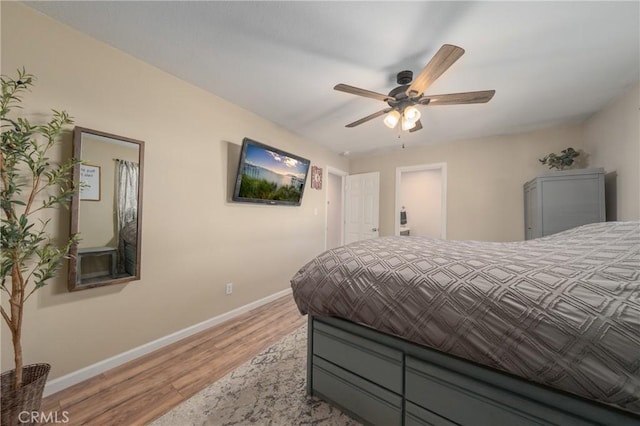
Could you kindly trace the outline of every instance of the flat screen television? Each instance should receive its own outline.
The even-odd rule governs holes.
[[[266,145],[244,137],[232,201],[259,203],[274,205],[285,205],[300,206],[309,169],[310,161],[303,158]]]

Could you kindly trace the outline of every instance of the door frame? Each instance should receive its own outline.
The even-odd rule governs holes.
[[[433,170],[440,170],[441,182],[441,238],[446,240],[447,216],[447,163],[438,163],[410,166],[396,167],[395,203],[394,218],[394,235],[399,236],[400,234],[400,226],[398,213],[401,209],[400,202],[400,188],[402,173]]]
[[[345,193],[346,177],[349,173],[337,168],[327,165],[326,168],[326,176],[322,177],[327,186],[327,190],[325,192],[325,213],[324,236],[324,249],[327,250],[328,238],[328,187],[329,183],[328,174],[338,175],[341,179],[341,193],[340,195],[342,206],[340,213],[340,223],[341,227],[340,240],[340,245],[344,245],[344,234],[345,228],[344,224],[345,218]]]

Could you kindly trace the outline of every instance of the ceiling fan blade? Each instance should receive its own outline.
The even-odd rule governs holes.
[[[443,73],[464,54],[465,50],[455,45],[444,44],[415,79],[406,91],[407,96],[413,97],[421,94]]]
[[[391,108],[387,108],[382,110],[365,117],[353,122],[346,125],[345,127],[349,127],[349,128],[357,126],[387,113],[393,109]]]
[[[466,104],[485,103],[491,100],[495,93],[495,90],[487,90],[483,91],[479,91],[449,94],[428,96],[424,96],[424,99],[429,99],[428,105],[443,105]]]
[[[423,127],[420,120],[418,120],[413,128],[408,131],[410,132],[414,132],[422,129]]]
[[[344,84],[337,84],[334,88],[334,90],[340,91],[360,96],[367,97],[387,102],[388,99],[392,99],[387,95],[367,90]]]

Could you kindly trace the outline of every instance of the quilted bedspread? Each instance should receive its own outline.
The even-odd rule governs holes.
[[[384,237],[361,241],[324,252],[299,270],[291,281],[295,300],[301,313],[323,316],[337,316],[448,353],[591,399],[640,413],[640,222],[610,222],[587,225],[546,237],[528,241],[504,243],[469,241],[451,241],[420,237]]]

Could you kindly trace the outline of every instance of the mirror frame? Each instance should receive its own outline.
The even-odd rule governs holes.
[[[78,261],[78,243],[71,245],[69,252],[69,264],[68,291],[75,291],[110,285],[125,283],[141,279],[141,272],[142,214],[144,155],[144,142],[142,141],[82,127],[76,126],[73,131],[73,158],[82,160],[82,134],[88,134],[130,143],[136,144],[139,150],[138,165],[139,176],[138,177],[138,192],[137,213],[136,226],[137,224],[136,260],[135,275],[109,279],[102,281],[83,285],[77,283]],[[80,196],[79,191],[71,198],[70,209],[70,236],[79,233],[82,240],[82,235],[79,224],[79,218]],[[73,172],[73,179],[74,185],[79,185],[80,179],[80,169],[81,163],[75,165]]]

